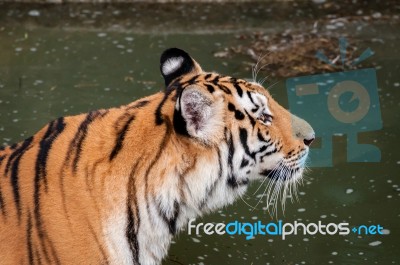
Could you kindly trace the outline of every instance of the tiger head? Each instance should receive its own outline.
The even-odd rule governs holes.
[[[161,60],[160,69],[165,81],[166,93],[176,92],[176,100],[173,121],[174,129],[179,135],[193,139],[199,145],[217,149],[219,154],[220,174],[226,175],[226,186],[239,196],[245,191],[250,180],[262,179],[266,185],[265,192],[269,203],[276,203],[277,199],[284,199],[295,191],[297,183],[301,180],[310,146],[315,137],[313,129],[307,122],[292,114],[276,102],[267,90],[257,83],[209,72],[204,72],[196,61],[185,52],[175,48],[164,51]],[[230,198],[229,191],[223,190],[222,195]],[[219,203],[209,206],[214,209]]]

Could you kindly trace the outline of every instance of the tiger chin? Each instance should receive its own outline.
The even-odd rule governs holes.
[[[174,48],[165,51],[161,57],[160,69],[166,85],[163,91],[117,108],[99,110],[79,115],[59,118],[51,122],[33,136],[20,143],[3,148],[0,152],[0,248],[1,264],[117,264],[145,265],[160,264],[167,253],[171,240],[191,219],[230,204],[243,195],[251,181],[270,179],[285,188],[301,179],[310,145],[314,138],[314,131],[307,122],[291,114],[276,102],[266,90],[258,84],[211,72],[204,72],[196,61],[184,51]]]

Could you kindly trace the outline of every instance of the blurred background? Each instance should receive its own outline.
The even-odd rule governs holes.
[[[332,144],[328,151],[331,157],[316,167],[318,156],[312,156],[311,167],[299,192],[299,201],[287,203],[285,213],[279,211],[277,217],[269,214],[262,187],[256,192],[261,183],[254,183],[245,197],[233,205],[197,220],[196,222],[228,222],[237,220],[247,222],[293,221],[334,223],[349,222],[350,226],[377,224],[383,225],[385,235],[357,235],[352,233],[347,236],[299,235],[286,238],[259,236],[247,241],[244,236],[210,235],[189,236],[184,230],[175,240],[163,264],[391,264],[400,264],[399,242],[400,200],[400,143],[399,139],[400,69],[400,3],[396,1],[328,1],[322,0],[300,1],[92,1],[32,0],[28,1],[0,1],[0,144],[5,145],[20,141],[32,135],[54,118],[125,104],[163,89],[163,81],[159,71],[159,57],[163,50],[170,47],[178,47],[187,51],[202,65],[203,69],[241,78],[253,78],[252,72],[257,62],[257,80],[264,83],[276,100],[299,115],[307,109],[314,113],[322,113],[327,107],[323,93],[320,105],[315,100],[305,101],[293,94],[290,80],[299,81],[331,73],[372,69],[369,75],[360,78],[371,81],[369,91],[375,116],[366,115],[363,119],[369,126],[353,122],[350,132],[353,138],[348,141],[348,134],[339,130],[325,131],[314,145],[314,154],[331,138]],[[350,158],[348,147],[355,142],[374,145],[378,156],[361,163],[363,153]],[[374,54],[361,62],[356,60],[369,48]],[[340,39],[346,39],[345,61],[339,47]],[[345,98],[337,104],[360,104],[363,98],[359,97],[357,103]],[[314,127],[323,129],[313,115],[310,121]],[[318,51],[325,56],[325,61],[316,55]],[[248,205],[255,206],[261,198],[261,203],[254,209]]]

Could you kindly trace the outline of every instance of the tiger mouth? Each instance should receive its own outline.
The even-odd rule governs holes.
[[[301,168],[300,167],[292,168],[289,167],[284,165],[282,165],[275,169],[267,169],[260,172],[260,175],[270,179],[273,180],[287,181],[291,180],[293,176],[301,170]]]

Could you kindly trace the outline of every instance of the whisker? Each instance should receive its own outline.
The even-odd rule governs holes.
[[[264,197],[267,190],[268,188],[268,190],[273,186],[274,182],[273,180],[269,180],[266,186],[262,195],[258,201],[255,207],[257,207],[261,201],[263,197]],[[271,177],[273,178],[276,173],[275,168],[278,168],[280,167],[280,163],[278,163],[276,167],[266,176],[266,180],[270,175],[272,173],[273,173]],[[267,193],[267,202],[268,200],[268,196],[269,190]]]
[[[271,171],[264,179],[261,184],[258,188],[253,194],[254,195],[255,195],[264,183],[268,178],[270,176],[271,172],[272,172],[279,167],[281,162],[279,162]]]
[[[264,82],[271,76],[269,75],[268,75],[262,79],[259,83],[262,87],[263,86]]]
[[[274,86],[280,82],[282,81],[280,80],[277,81],[272,84],[273,85],[268,86],[267,90],[268,89],[269,90],[273,88]]]
[[[249,203],[244,200],[243,196],[239,196],[242,201],[248,206],[254,210],[256,209],[255,206],[250,205]]]
[[[259,57],[256,64],[255,65],[252,70],[252,72],[253,82],[257,83],[257,76],[260,70],[264,68],[265,66],[269,64],[270,63],[268,63],[264,65],[259,68],[258,67],[259,63],[268,55],[272,53],[270,52],[269,52],[262,56],[259,56]]]
[[[271,63],[267,63],[263,65],[257,70],[257,72],[255,74],[256,78],[257,76],[261,70],[265,67]],[[257,83],[258,83],[256,79],[255,81]]]

